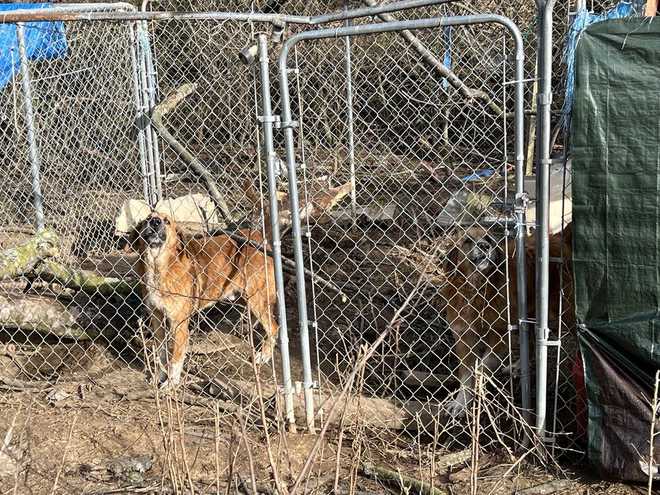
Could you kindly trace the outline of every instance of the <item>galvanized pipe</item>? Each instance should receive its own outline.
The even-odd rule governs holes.
[[[31,168],[33,204],[35,211],[35,224],[37,231],[43,230],[45,223],[45,219],[43,207],[43,199],[41,187],[41,180],[40,176],[41,162],[35,129],[34,114],[32,103],[31,80],[25,43],[24,23],[17,23],[17,37],[22,79],[22,87],[24,100],[23,105],[24,113],[27,129],[27,136]]]
[[[536,169],[536,316],[536,431],[541,438],[545,438],[547,399],[547,373],[549,324],[549,198],[550,186],[549,181],[551,160],[550,154],[552,85],[552,36],[554,0],[546,0],[542,5],[542,17],[540,38],[542,50],[540,61],[540,88],[537,105],[537,113],[539,117],[538,152],[538,161]]]
[[[281,244],[277,196],[276,165],[277,158],[274,149],[273,126],[275,120],[272,111],[271,95],[270,90],[269,64],[267,38],[266,34],[259,34],[258,40],[262,104],[261,118],[269,195],[270,216],[273,260],[274,264],[279,326],[279,337],[286,420],[290,428],[295,429],[295,421],[293,399],[293,392],[290,363],[288,329],[286,315],[284,285],[281,252]]]
[[[295,147],[293,129],[296,123],[292,121],[288,73],[288,58],[293,47],[298,43],[306,40],[323,39],[383,33],[405,30],[426,29],[445,26],[471,25],[489,23],[497,23],[505,27],[514,38],[516,55],[515,105],[514,113],[515,125],[516,187],[517,194],[522,192],[524,171],[523,134],[523,80],[524,56],[522,38],[517,26],[508,18],[492,14],[479,14],[473,15],[390,22],[323,30],[314,30],[300,33],[287,40],[282,49],[279,60],[279,70],[281,97],[281,125],[285,130],[286,161],[289,172],[289,182],[294,248],[296,259],[297,289],[303,365],[307,417],[313,421],[313,410],[309,339],[308,335],[307,306],[302,254],[302,244],[296,170]],[[526,285],[524,266],[525,238],[519,234],[516,241],[519,248],[517,253],[518,283]],[[519,308],[519,319],[523,322],[527,321],[525,291],[519,291],[518,300],[521,304]],[[519,214],[517,218],[520,232],[523,227]]]
[[[517,320],[519,337],[520,365],[521,404],[523,409],[523,418],[531,425],[531,376],[530,369],[527,289],[526,252],[526,243],[527,231],[526,218],[527,198],[524,189],[525,162],[524,127],[524,90],[523,86],[524,74],[524,51],[522,45],[522,38],[516,38],[516,51],[514,107],[514,151],[515,155],[516,207],[516,235],[515,239],[516,253]]]
[[[313,383],[309,337],[309,324],[307,312],[307,306],[302,239],[297,180],[297,169],[293,129],[294,123],[291,119],[291,112],[290,97],[288,85],[288,70],[286,66],[288,54],[288,47],[293,46],[287,41],[282,50],[279,61],[281,93],[281,126],[284,130],[288,176],[290,207],[291,211],[292,233],[294,244],[294,256],[296,267],[296,275],[301,351],[303,370],[303,387],[306,411],[306,423],[309,433],[315,432],[314,417]]]
[[[353,221],[356,221],[357,210],[356,187],[355,150],[354,127],[353,100],[352,60],[351,45],[351,38],[347,36],[345,39],[345,61],[346,83],[346,99],[347,121],[348,157],[350,173],[351,191],[351,210]],[[353,24],[349,18],[345,22],[345,27],[349,27]],[[346,1],[346,6],[349,4]]]
[[[144,114],[148,114],[151,109],[149,103],[150,102],[147,58],[146,51],[148,48],[148,40],[146,37],[144,22],[137,23],[138,57],[138,68],[140,96],[140,100],[142,108]],[[158,192],[155,163],[154,162],[154,132],[150,122],[145,129],[146,154],[147,162],[147,177],[149,185],[149,206],[155,207],[160,199]]]
[[[131,63],[133,84],[133,94],[136,112],[136,119],[142,118],[145,111],[142,104],[141,99],[140,79],[138,65],[137,36],[137,23],[132,23],[130,27],[131,42],[130,45]],[[143,194],[145,202],[150,205],[150,191],[148,177],[148,169],[146,159],[146,153],[145,130],[141,124],[138,128],[138,146],[140,162],[140,169],[142,178]]]
[[[0,14],[0,23],[12,23],[28,21],[71,21],[82,20],[86,21],[171,20],[204,20],[258,22],[278,24],[299,24],[314,25],[359,18],[375,16],[381,14],[449,3],[458,0],[404,0],[371,7],[367,7],[317,16],[306,16],[254,13],[216,12],[136,12],[134,6],[131,12],[81,12],[77,9],[64,9],[50,8],[44,11],[18,10]]]
[[[151,47],[149,40],[147,23],[143,21],[141,31],[143,34],[143,49],[145,65],[145,72],[147,83],[147,91],[148,99],[146,103],[149,110],[153,109],[156,104],[156,75]],[[152,157],[153,163],[152,167],[155,175],[155,192],[159,200],[162,199],[162,181],[160,163],[160,153],[157,133],[149,121],[148,126],[151,133],[151,148],[150,152]]]

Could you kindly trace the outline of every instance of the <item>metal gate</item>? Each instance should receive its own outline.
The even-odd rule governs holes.
[[[447,428],[450,440],[462,445],[467,423],[437,421],[447,414],[442,400],[452,392],[457,367],[465,367],[454,400],[476,384],[468,380],[476,360],[492,360],[497,346],[507,367],[512,364],[512,337],[520,328],[522,410],[530,411],[525,262],[525,194],[523,180],[523,51],[519,30],[506,18],[490,15],[384,23],[305,32],[287,40],[280,56],[279,67],[282,112],[278,126],[284,130],[297,276],[298,317],[304,377],[303,381],[308,429],[314,430],[315,406],[344,391],[363,396],[363,404],[350,414],[354,421],[359,415],[366,425],[405,429],[412,423],[427,435]],[[502,275],[497,291],[509,294],[509,259],[516,259],[517,314],[510,316],[508,300],[489,321],[458,321],[488,309],[473,300],[471,311],[450,307],[458,298],[443,302],[454,316],[442,318],[442,301],[452,291],[489,290],[484,286],[441,288],[453,282],[439,268],[452,249],[469,257],[462,242],[477,226],[502,249],[503,258],[494,269]],[[503,27],[514,42],[509,47],[498,32],[493,53],[483,54],[490,62],[501,53],[496,90],[490,90],[487,103],[462,95],[459,87],[438,76],[432,62],[418,62],[428,52],[420,51],[415,31],[436,28],[440,32],[434,53],[445,51],[445,67],[451,67],[451,36],[466,52],[454,54],[456,66],[475,60],[461,34],[475,24],[492,36],[492,26]],[[300,203],[313,201],[315,190],[324,180],[347,192],[346,205],[315,222],[299,220]],[[319,79],[318,67],[305,65],[302,41],[334,39],[320,48],[328,59],[320,68],[325,80],[339,81],[341,93]],[[411,68],[411,94],[402,89],[382,87],[384,76],[376,83],[364,75],[380,78],[389,68],[377,65],[389,60],[398,68]],[[457,160],[458,142],[465,143],[465,126],[502,126],[501,141],[476,138]],[[426,139],[419,125],[432,127],[433,116],[444,120],[444,137],[426,145],[426,157],[412,141]],[[366,43],[383,44],[383,57],[371,65],[362,58],[359,70],[353,70],[356,54]],[[332,117],[323,123],[326,132],[304,122],[309,107]],[[481,170],[471,153],[483,160],[483,147],[503,148],[503,156],[489,155],[486,170]],[[501,343],[486,339],[498,324],[506,327]],[[512,381],[499,382],[510,402],[515,395]],[[305,90],[306,83],[315,91],[323,87],[324,102]],[[452,340],[448,326],[468,326],[462,337],[457,330]],[[385,119],[373,106],[372,98],[390,112]],[[351,47],[353,38],[370,36],[364,44]],[[497,398],[483,407],[494,407],[493,416],[499,416]],[[363,364],[356,384],[354,361]],[[381,397],[401,407],[382,407]],[[432,113],[421,107],[417,116],[411,110],[426,105],[434,107]],[[509,252],[506,238],[515,238],[515,248]],[[514,160],[507,159],[506,150],[513,144]],[[486,297],[485,305],[497,304],[495,295]],[[389,50],[395,50],[398,63],[393,63]],[[467,269],[480,269],[470,259]],[[505,110],[491,115],[500,103]],[[306,280],[305,265],[314,277]],[[361,358],[374,355],[369,365]],[[482,210],[469,201],[481,201]],[[464,128],[452,121],[458,116]],[[477,340],[467,334],[479,331]],[[512,99],[514,110],[506,114]],[[294,104],[299,115],[292,118]],[[438,172],[450,172],[440,179]],[[342,67],[334,72],[327,67]]]

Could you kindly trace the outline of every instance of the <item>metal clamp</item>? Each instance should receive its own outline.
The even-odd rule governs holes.
[[[525,192],[521,192],[523,193],[516,194],[514,204],[514,212],[517,214],[524,214],[527,210],[530,200],[529,195]]]
[[[262,115],[258,115],[260,116],[257,116],[257,120],[261,123],[273,123],[276,128],[280,122],[280,118],[279,115],[270,115],[266,116]]]
[[[277,129],[281,129],[296,128],[299,126],[299,122],[296,120],[291,120],[286,122],[282,121],[278,118],[277,122],[275,122],[274,127]]]
[[[537,104],[540,105],[547,105],[549,106],[552,102],[552,94],[548,94],[540,93],[537,97]]]

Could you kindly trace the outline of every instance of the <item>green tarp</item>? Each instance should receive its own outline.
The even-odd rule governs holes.
[[[579,340],[584,363],[588,405],[588,456],[606,475],[624,480],[643,481],[647,478],[651,415],[650,407],[656,370],[660,368],[660,22],[633,18],[607,21],[590,26],[582,35],[576,50],[576,83],[572,122],[574,263]],[[655,440],[655,463],[660,462],[660,440]]]

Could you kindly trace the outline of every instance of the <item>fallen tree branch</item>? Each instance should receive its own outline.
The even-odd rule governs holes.
[[[14,378],[0,376],[0,389],[15,391],[22,391],[27,390],[34,391],[45,390],[51,387],[50,383],[46,384],[39,382],[34,382],[16,379]]]
[[[23,295],[16,297],[10,297],[0,296],[0,327],[11,328],[18,328],[24,331],[34,331],[39,333],[77,340],[90,340],[98,335],[98,330],[94,328],[93,317],[74,306],[67,307],[55,299],[37,296],[28,296]]]
[[[425,64],[445,79],[465,97],[471,99],[477,99],[483,101],[495,116],[502,116],[504,112],[501,107],[494,102],[486,92],[468,87],[456,74],[439,60],[433,54],[422,42],[418,37],[409,30],[403,30],[398,33],[413,49],[420,57]],[[376,16],[385,22],[397,21],[395,17],[388,13],[381,13]],[[370,7],[376,7],[380,5],[377,0],[362,0],[364,4]]]
[[[38,277],[45,281],[56,283],[70,289],[84,292],[90,295],[101,295],[105,297],[111,297],[116,295],[125,297],[138,294],[137,288],[138,284],[138,280],[123,280],[115,278],[108,278],[91,271],[72,268],[51,260],[43,260],[33,271]]]
[[[59,240],[57,235],[52,231],[45,229],[37,233],[29,240],[15,247],[0,252],[0,280],[10,278],[14,278],[32,270],[36,266],[45,258],[56,256],[59,252],[58,248]]]
[[[377,481],[383,481],[400,486],[402,492],[405,493],[413,492],[422,495],[448,495],[448,492],[431,486],[430,484],[415,478],[405,475],[398,471],[391,470],[386,468],[365,463],[362,467],[363,474]]]
[[[228,206],[213,177],[207,168],[174,137],[165,126],[162,120],[164,116],[176,108],[181,101],[195,91],[197,85],[193,83],[187,83],[180,87],[153,108],[151,114],[151,123],[159,134],[181,157],[204,182],[209,193],[214,202],[224,219],[228,223],[233,221]]]

